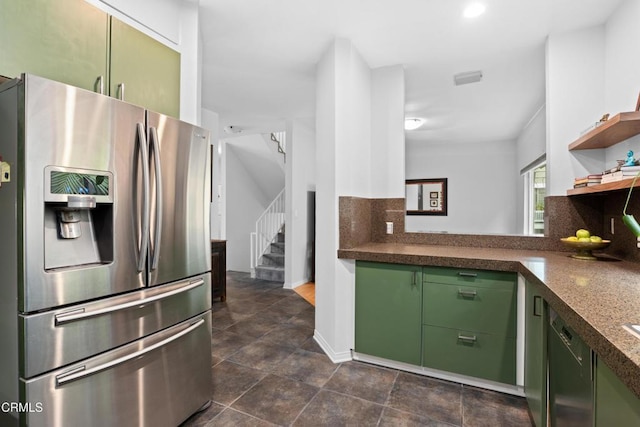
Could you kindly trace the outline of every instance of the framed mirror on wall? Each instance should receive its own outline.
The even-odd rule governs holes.
[[[405,207],[407,215],[436,215],[447,216],[447,178],[435,178],[433,179],[411,179],[405,181],[405,197],[406,205]]]

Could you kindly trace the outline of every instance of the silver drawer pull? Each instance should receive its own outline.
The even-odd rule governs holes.
[[[476,273],[460,272],[457,274],[461,277],[477,277],[477,275]]]
[[[460,334],[458,336],[458,340],[466,342],[475,343],[477,340],[476,336],[468,336]]]
[[[56,387],[60,387],[67,383],[93,375],[113,367],[117,366],[144,355],[152,351],[167,345],[172,342],[190,333],[205,323],[203,318],[194,323],[187,328],[165,339],[146,348],[134,352],[110,361],[98,366],[87,369],[85,365],[73,369],[62,374],[56,376]]]
[[[460,289],[459,288],[458,293],[461,297],[468,298],[474,298],[477,296],[477,292],[474,290],[466,290]]]
[[[165,292],[161,293],[145,298],[137,300],[133,300],[128,302],[90,311],[87,311],[83,308],[79,308],[68,312],[60,313],[55,315],[55,327],[70,322],[82,320],[92,317],[109,314],[122,310],[128,309],[133,307],[140,306],[172,296],[181,293],[188,291],[204,284],[204,279],[196,279],[196,280],[189,282],[184,286]]]

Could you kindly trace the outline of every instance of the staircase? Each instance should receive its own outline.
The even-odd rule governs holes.
[[[255,268],[255,277],[259,279],[277,282],[284,282],[285,242],[285,231],[283,226],[276,236],[275,241],[270,244],[267,250],[260,259],[260,263]]]
[[[280,282],[284,283],[285,223],[285,189],[283,189],[256,221],[256,225],[255,232],[250,233],[251,259],[251,277],[266,280]]]

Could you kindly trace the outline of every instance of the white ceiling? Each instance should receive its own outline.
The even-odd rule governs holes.
[[[485,14],[474,20],[463,19],[462,12],[469,0],[200,0],[203,41],[203,107],[219,114],[221,126],[234,125],[246,133],[284,130],[284,119],[313,117],[315,106],[315,66],[336,37],[349,39],[371,68],[402,64],[405,70],[406,117],[424,117],[427,121],[420,129],[406,133],[409,139],[441,141],[478,141],[514,139],[544,102],[544,43],[547,35],[602,24],[622,0],[481,0],[486,6]],[[481,69],[484,76],[482,82],[456,87],[453,83],[453,74]]]

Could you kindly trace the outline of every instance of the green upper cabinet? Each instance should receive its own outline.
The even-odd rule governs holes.
[[[179,118],[180,100],[180,54],[141,32],[82,0],[0,0],[0,74],[11,78],[19,77],[21,73],[29,73],[96,92],[100,92],[155,111]]]
[[[524,389],[529,408],[536,427],[542,427],[546,426],[547,411],[546,407],[547,397],[547,368],[546,359],[547,349],[546,345],[547,339],[547,312],[545,302],[532,284],[526,281],[525,290],[525,340]]]
[[[180,54],[141,32],[111,16],[111,69],[109,95],[152,110],[178,118],[180,102]]]
[[[421,267],[417,266],[363,262],[357,261],[356,266],[355,313],[355,348],[357,352],[392,360],[419,365],[421,357],[421,328],[422,276]]]
[[[99,79],[102,78],[106,89],[108,49],[108,15],[84,1],[80,0],[0,0],[0,39],[3,43],[0,47],[0,74],[11,78],[18,77],[22,73],[29,73],[93,91],[99,90]]]

